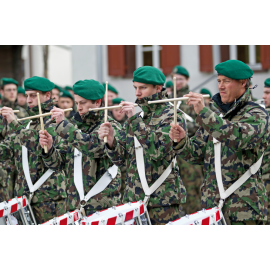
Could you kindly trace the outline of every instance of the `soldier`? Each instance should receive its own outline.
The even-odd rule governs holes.
[[[115,108],[117,109],[112,109],[111,112],[112,118],[118,122],[123,126],[123,125],[127,119],[126,114],[120,110],[122,109],[120,108]],[[120,98],[116,98],[112,100],[112,105],[115,106],[119,105],[122,101],[126,101],[124,99]]]
[[[113,104],[112,105],[112,100],[118,97],[118,92],[112,85],[108,84],[108,106],[112,106]],[[105,83],[103,83],[104,88],[105,87]]]
[[[14,161],[18,175],[14,189],[15,196],[29,195],[29,189],[28,182],[35,184],[42,176],[46,181],[39,187],[34,193],[31,203],[37,223],[42,223],[56,216],[60,216],[66,212],[66,205],[65,201],[66,197],[64,175],[60,172],[48,171],[41,157],[42,149],[39,145],[39,136],[38,132],[40,129],[40,118],[36,118],[31,120],[17,121],[11,108],[4,107],[3,106],[2,111],[3,116],[9,124],[9,128],[14,132],[0,145],[0,159],[4,160],[11,157]],[[37,93],[39,93],[42,111],[42,113],[48,113],[53,107],[53,103],[51,97],[51,92],[54,87],[52,82],[45,78],[35,76],[24,81],[24,85],[27,99],[29,116],[39,115]],[[56,134],[54,130],[56,125],[49,116],[44,118],[44,124],[46,131],[53,136],[55,144],[59,143],[60,139]]]
[[[200,93],[204,95],[208,95],[207,94],[211,96],[208,98],[204,98],[205,106],[212,110],[212,111],[216,112],[217,110],[213,104],[215,102],[212,99],[212,94],[208,89],[204,88],[200,90]]]
[[[78,111],[72,119],[70,124],[65,118],[63,110],[55,107],[52,111],[52,118],[55,118],[58,125],[55,131],[58,135],[62,137],[62,142],[56,146],[53,146],[52,136],[45,132],[40,131],[40,146],[47,145],[49,150],[47,155],[43,154],[43,160],[48,167],[55,170],[64,170],[66,175],[68,200],[67,205],[67,210],[71,211],[85,204],[84,209],[87,216],[92,214],[97,211],[121,204],[121,196],[120,192],[121,184],[121,177],[120,170],[115,166],[116,172],[112,180],[106,172],[111,173],[113,164],[105,153],[105,147],[104,142],[99,140],[98,133],[99,126],[104,122],[104,111],[89,111],[90,108],[97,108],[101,106],[101,100],[105,93],[104,87],[98,82],[94,80],[77,81],[73,87]],[[88,192],[93,191],[96,183],[101,184],[109,179],[108,185],[103,187],[103,191],[87,197]],[[108,117],[108,120],[111,124],[116,135],[121,128],[119,123],[115,122],[112,118]],[[83,191],[77,190],[79,180],[83,183]],[[81,161],[77,162],[78,158],[78,153],[81,157]]]
[[[20,112],[16,114],[18,118],[23,118],[28,116],[28,115],[25,109],[18,105],[16,101],[17,97],[17,91],[18,83],[16,80],[9,78],[2,78],[0,83],[2,99],[2,103],[1,106],[4,107],[4,106],[12,108],[14,110],[19,110]]]
[[[178,144],[175,142],[175,151],[184,159],[193,164],[203,164],[205,176],[203,184],[201,189],[202,193],[202,204],[204,208],[211,208],[217,206],[221,208],[224,203],[223,211],[227,224],[263,224],[267,219],[267,196],[260,168],[263,155],[269,140],[269,116],[267,112],[257,104],[251,101],[251,93],[249,87],[249,83],[253,72],[247,65],[240,61],[236,60],[229,60],[219,64],[215,68],[218,74],[218,83],[219,93],[212,97],[221,114],[216,114],[204,105],[204,100],[200,94],[190,93],[185,96],[189,97],[187,104],[194,106],[195,111],[198,115],[196,121],[201,126],[195,136],[190,139],[186,135],[183,129],[177,125],[171,124],[170,136],[172,140],[177,140]],[[236,180],[239,185],[235,187]]]
[[[74,110],[65,112],[65,117],[69,120],[74,116],[76,112],[75,113],[74,106],[74,99],[72,95],[68,91],[64,90],[65,91],[61,92],[58,104],[60,109],[65,110],[63,109],[74,108],[72,109]]]
[[[168,103],[154,104],[149,105],[148,101],[162,99],[167,96],[166,90],[163,86],[166,79],[163,73],[159,69],[148,66],[137,68],[133,74],[133,84],[137,98],[136,102],[142,109],[144,115],[135,112],[134,104],[130,102],[120,102],[123,106],[122,111],[126,113],[128,119],[125,123],[119,135],[114,133],[110,123],[104,123],[99,130],[99,137],[102,139],[107,136],[106,152],[114,164],[126,167],[125,188],[123,203],[136,201],[144,199],[146,206],[148,202],[148,210],[152,224],[165,224],[174,219],[180,218],[179,209],[180,203],[185,203],[186,195],[186,191],[178,172],[173,165],[173,160],[175,156],[173,149],[173,145],[169,138],[168,134],[171,122],[173,121],[174,111],[173,107]],[[185,122],[180,111],[177,114],[177,122],[186,129]],[[148,186],[153,187],[148,190]]]
[[[0,106],[2,102],[2,97],[0,93]]]
[[[173,82],[171,81],[167,81],[165,85],[167,92],[168,96],[172,96],[173,94]]]
[[[65,90],[69,92],[73,97],[74,99],[74,92],[72,87],[68,86],[67,87],[66,85]]]
[[[268,216],[267,225],[270,225],[270,145],[268,145],[264,155],[262,169],[262,177],[263,181],[264,181],[268,196]],[[263,97],[267,112],[270,114],[270,78],[269,78],[265,80],[264,85],[264,92]]]
[[[63,91],[62,88],[57,85],[55,85],[54,89],[52,91],[52,98],[54,102],[54,105],[58,107],[58,102],[60,97],[60,93]]]
[[[201,196],[200,189],[203,179],[203,173],[202,166],[198,165],[193,165],[189,164],[184,160],[177,156],[177,162],[179,169],[180,175],[187,190],[187,200],[185,205],[181,205],[181,211],[183,211],[182,215],[186,214],[190,214],[196,212],[201,209],[201,205],[200,200]],[[189,80],[189,73],[184,67],[180,66],[174,66],[172,73],[172,77],[176,77],[176,83],[177,97],[183,97],[184,95],[189,93],[189,88],[188,84]],[[179,101],[177,105],[181,110],[190,116],[193,120],[187,122],[188,136],[191,138],[199,127],[195,122],[196,114],[194,110],[193,106],[188,106],[184,100],[183,102]]]
[[[27,110],[27,100],[25,94],[25,90],[23,88],[19,86],[18,89],[17,101],[18,105],[22,107],[23,109]]]

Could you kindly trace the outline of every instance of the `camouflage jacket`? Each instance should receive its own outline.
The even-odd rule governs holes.
[[[41,156],[42,152],[42,149],[39,144],[39,140],[40,120],[39,119],[33,119],[28,130],[26,127],[30,120],[20,121],[14,120],[10,125],[11,130],[14,132],[5,139],[0,145],[0,160],[12,159],[14,161],[18,175],[14,189],[14,195],[16,196],[29,195],[29,189],[25,177],[22,164],[22,144],[28,149],[28,155],[30,174],[31,179],[33,184],[47,171],[47,167],[45,166]],[[31,202],[36,203],[61,200],[62,198],[66,198],[64,175],[60,172],[54,172],[46,181],[35,193],[35,194]],[[50,116],[44,118],[44,125],[46,130],[53,136],[54,142],[56,146],[60,139],[54,131],[56,124],[52,122]],[[51,100],[41,104],[43,113],[47,113],[53,108],[53,104]],[[28,110],[30,116],[39,114],[38,106]]]
[[[57,126],[55,131],[62,139],[61,143],[51,149],[47,156],[43,155],[43,159],[48,168],[55,170],[60,169],[65,171],[67,186],[67,193],[68,197],[67,202],[67,210],[71,211],[80,206],[80,198],[74,183],[74,148],[77,148],[82,154],[82,170],[84,189],[85,189],[84,194],[85,196],[105,173],[109,167],[113,166],[105,151],[104,142],[99,140],[98,130],[104,121],[104,114],[103,110],[98,112],[91,112],[87,113],[81,117],[77,112],[72,120],[73,125],[66,120],[63,121]],[[87,215],[120,204],[121,200],[120,190],[121,186],[121,174],[118,168],[118,174],[108,186],[105,190],[90,199],[84,208]],[[111,118],[108,116],[108,120],[112,125],[116,134],[120,131],[121,126]]]
[[[187,105],[186,101],[181,101],[179,108],[181,110],[191,117],[193,118],[194,122],[187,121],[187,125],[188,133],[189,137],[191,137],[195,134],[196,130],[200,127],[196,124],[195,120],[197,115],[196,114],[194,110],[193,106],[191,106]],[[182,97],[190,92],[188,84],[186,87],[184,87],[177,91],[177,97]],[[170,96],[170,98],[173,98],[173,92]]]
[[[265,183],[266,188],[269,195],[270,195],[270,144],[268,144],[267,148],[264,154],[263,162],[262,167],[262,177]],[[267,107],[266,109],[270,115],[270,107]],[[270,201],[269,202],[270,204]],[[270,213],[269,214],[270,216]]]
[[[14,181],[17,177],[17,173],[14,162],[12,159],[8,158],[3,161],[0,160],[0,202],[5,201],[3,200],[8,200],[14,197]],[[0,144],[11,132],[11,131],[7,122],[0,114]]]
[[[15,114],[19,119],[22,118],[27,117],[28,115],[27,111],[22,107],[17,104],[17,102],[11,102],[8,100],[4,98],[2,101],[1,107],[5,107],[4,106],[12,108],[14,110],[19,110],[20,112]]]
[[[106,144],[106,150],[112,162],[118,166],[126,166],[125,189],[123,199],[123,203],[143,200],[145,196],[138,173],[135,153],[134,140],[134,134],[143,147],[146,177],[149,187],[157,180],[170,164],[175,156],[172,143],[168,134],[170,129],[170,125],[173,121],[174,113],[174,109],[169,103],[153,104],[149,105],[147,101],[163,99],[166,98],[166,90],[161,91],[163,92],[135,101],[142,109],[144,113],[143,119],[138,113],[131,117],[124,125],[120,133],[116,135],[116,139],[114,143],[113,149],[109,149]],[[178,169],[173,168],[170,174],[160,187],[152,194],[149,203],[149,207],[155,207],[175,205],[186,202],[186,190],[179,175]],[[185,122],[180,111],[178,111],[178,115],[177,122],[186,130]]]
[[[206,107],[201,111],[196,120],[200,127],[195,136],[190,139],[186,136],[175,148],[176,152],[182,158],[192,164],[199,164],[204,165],[204,173],[205,177],[201,188],[202,194],[202,204],[203,208],[211,208],[218,205],[220,197],[217,185],[214,160],[214,150],[213,137],[221,142],[221,165],[224,189],[227,189],[247,171],[261,156],[265,150],[269,139],[269,117],[266,111],[262,108],[251,102],[250,90],[247,90],[243,96],[236,102],[232,106],[226,114],[220,110],[224,115],[223,119]],[[267,220],[267,201],[266,192],[262,178],[261,170],[247,180],[242,186],[226,199],[223,210],[229,217],[231,221],[262,220]]]

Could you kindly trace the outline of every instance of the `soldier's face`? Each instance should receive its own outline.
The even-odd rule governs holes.
[[[112,113],[114,117],[117,121],[121,121],[125,116],[125,113],[122,112],[121,114],[121,108],[116,108],[118,109],[112,109]]]
[[[182,88],[187,86],[189,79],[182,75],[178,74],[173,74],[172,78],[175,77],[176,77],[176,89],[179,90]]]
[[[263,97],[266,107],[269,107],[270,105],[270,88],[266,88],[265,86],[264,91]]]
[[[26,91],[26,93],[25,95],[27,99],[27,103],[29,108],[34,108],[32,107],[38,106],[38,102],[37,93],[39,93],[40,103],[43,103],[50,99],[51,93],[49,92],[45,92],[45,93],[40,91],[32,90],[30,91]]]
[[[240,80],[242,81],[232,79],[222,75],[219,75],[218,78],[218,86],[221,99],[224,104],[233,102],[236,98],[237,99],[245,93],[245,86],[246,80]]]
[[[1,92],[2,96],[6,98],[8,100],[12,102],[15,102],[17,97],[17,86],[14,84],[6,84],[8,85],[4,85],[3,90],[1,90]]]
[[[77,107],[77,109],[80,115],[82,115],[88,112],[90,108],[99,108],[101,104],[101,99],[94,101],[88,100],[82,97],[75,94],[74,96],[75,98],[75,103]]]
[[[73,106],[73,100],[71,98],[65,97],[60,97],[58,104],[58,105],[61,109],[65,109],[72,108]]]
[[[157,86],[157,84],[154,88],[154,85],[141,83],[137,82],[134,82],[133,84],[135,91],[136,96],[139,100],[143,98],[151,96],[161,91],[162,87],[163,86]]]
[[[59,98],[59,93],[60,93],[58,89],[53,89],[52,92],[52,99],[54,100],[55,104],[58,104]]]
[[[24,106],[26,103],[27,99],[25,95],[21,93],[19,93],[17,97],[17,101],[19,106]]]
[[[113,104],[112,105],[112,100],[118,97],[119,96],[115,93],[109,90],[108,91],[108,106],[112,106]]]

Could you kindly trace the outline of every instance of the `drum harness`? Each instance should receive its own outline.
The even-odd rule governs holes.
[[[214,147],[215,163],[215,169],[218,187],[220,195],[219,209],[221,210],[226,199],[227,198],[233,193],[242,185],[253,175],[257,173],[261,166],[264,154],[263,152],[262,156],[257,160],[257,162],[252,165],[240,178],[225,191],[222,179],[221,160],[221,143],[217,139],[213,138]],[[223,114],[220,114],[219,117],[223,118]]]
[[[84,190],[83,182],[82,169],[82,153],[76,148],[75,147],[74,154],[74,181],[75,185],[80,197],[80,203],[81,207],[80,210],[82,213],[84,217],[85,215],[86,217],[84,208],[83,208],[90,199],[94,196],[102,192],[111,182],[116,176],[118,171],[118,167],[115,165],[111,166],[96,183],[89,192],[85,195]]]
[[[30,206],[31,202],[33,196],[35,191],[40,188],[40,186],[55,172],[49,168],[37,182],[33,185],[30,175],[28,159],[28,149],[24,146],[22,146],[22,161],[23,169],[25,176],[29,189],[30,193],[29,200],[29,208],[36,224],[36,221],[31,208]],[[31,119],[26,127],[28,130],[32,121]]]
[[[135,135],[134,136],[134,140],[135,152],[137,167],[142,186],[142,187],[145,194],[144,203],[146,208],[148,203],[148,202],[152,193],[156,191],[167,178],[170,174],[172,170],[173,167],[175,166],[176,158],[173,159],[171,163],[158,179],[155,182],[151,187],[149,187],[146,179],[145,172],[145,167],[143,149],[142,145],[140,143]],[[144,114],[143,111],[140,113],[140,117],[142,117],[142,119]]]

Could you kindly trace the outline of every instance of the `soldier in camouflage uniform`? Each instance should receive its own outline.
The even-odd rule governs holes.
[[[19,106],[26,110],[27,110],[27,99],[25,95],[25,91],[23,87],[18,86],[17,102]]]
[[[263,181],[264,181],[268,196],[268,218],[267,225],[270,225],[270,145],[269,143],[264,155],[262,167],[262,177]],[[263,97],[267,112],[270,114],[270,78],[269,78],[265,80],[264,85],[264,92]]]
[[[111,114],[112,118],[123,126],[127,119],[128,119],[125,113],[123,112],[121,112],[121,108],[117,108],[119,109],[113,109],[111,110]],[[122,178],[121,185],[121,194],[123,198],[125,187],[125,183],[126,167],[124,166],[122,166],[120,167],[121,171],[121,180]],[[114,106],[120,105],[121,101],[125,101],[124,99],[120,98],[116,98],[112,100],[113,107]]]
[[[218,187],[215,166],[221,167],[221,182],[226,190],[241,177],[254,164],[260,159],[267,146],[269,139],[269,114],[261,107],[252,101],[249,86],[250,77],[253,75],[253,71],[243,62],[236,60],[229,60],[214,67],[218,73],[218,77],[219,93],[214,96],[215,105],[223,116],[215,113],[208,108],[204,106],[204,100],[200,94],[191,93],[185,96],[189,97],[188,104],[192,104],[198,116],[196,120],[200,127],[195,136],[190,139],[185,134],[182,128],[173,124],[171,125],[170,136],[172,140],[177,140],[178,144],[175,142],[175,151],[184,159],[193,164],[203,164],[205,176],[201,190],[202,194],[202,204],[204,208],[211,208],[224,203],[222,211],[228,224],[263,224],[267,219],[267,195],[262,176],[262,172],[261,168],[251,172],[252,176],[248,179],[223,202],[221,201]],[[213,137],[221,143],[221,164],[215,164],[215,155]]]
[[[4,161],[0,161],[0,202],[6,201],[14,197],[14,183],[17,176],[17,173],[14,161],[9,158]],[[10,133],[10,131],[9,126],[7,122],[3,117],[4,116],[0,115],[0,144]]]
[[[99,139],[98,134],[98,130],[100,126],[104,121],[104,111],[89,111],[90,108],[96,108],[100,107],[105,91],[104,87],[98,82],[93,80],[87,80],[83,81],[78,81],[73,87],[78,111],[71,120],[71,123],[64,119],[64,111],[55,107],[52,111],[52,118],[55,118],[58,125],[54,131],[62,138],[62,142],[56,147],[52,146],[52,137],[47,134],[40,131],[40,145],[48,144],[50,150],[48,155],[43,154],[43,160],[48,167],[54,170],[63,169],[66,175],[68,200],[67,205],[67,210],[70,211],[80,207],[80,197],[74,182],[75,172],[74,164],[75,160],[74,153],[75,148],[82,152],[82,168],[76,167],[76,170],[82,170],[83,183],[85,196],[101,178],[113,164],[105,153],[105,147],[104,142]],[[121,184],[121,174],[119,168],[117,175],[103,191],[90,198],[87,202],[83,202],[85,212],[87,216],[104,209],[121,204],[121,196],[120,192]],[[121,125],[108,116],[108,120],[111,124],[116,134],[121,130]]]
[[[102,124],[98,134],[102,140],[106,135],[109,141],[106,145],[106,151],[112,162],[118,166],[126,166],[126,172],[125,179],[126,187],[124,192],[123,203],[147,199],[144,192],[139,174],[145,174],[147,184],[151,187],[170,165],[172,169],[163,183],[152,194],[149,199],[148,208],[149,213],[152,224],[165,224],[174,219],[180,218],[179,207],[180,203],[185,203],[186,197],[186,191],[178,172],[171,164],[175,156],[173,149],[173,145],[169,138],[168,134],[170,127],[170,123],[173,121],[174,111],[173,107],[168,103],[154,104],[149,105],[148,101],[163,99],[167,96],[166,91],[162,86],[166,79],[163,73],[153,67],[145,66],[137,69],[133,74],[133,83],[136,93],[137,98],[136,103],[140,106],[143,111],[143,116],[135,112],[134,104],[130,102],[122,102],[123,107],[122,111],[126,113],[128,118],[123,127],[119,135],[114,133],[110,124],[106,123]],[[145,168],[145,172],[139,173],[136,158],[134,139],[134,134],[142,146],[143,150]],[[185,121],[182,116],[182,112],[178,111],[177,118],[177,122],[186,129]]]
[[[183,211],[183,214],[190,214],[200,210],[201,208],[201,204],[200,200],[201,196],[200,187],[202,185],[203,177],[203,173],[202,166],[198,165],[193,165],[189,164],[184,160],[177,156],[177,163],[180,171],[180,175],[187,190],[187,200],[185,205],[181,205],[181,211]],[[172,77],[176,77],[176,83],[177,97],[183,97],[184,95],[189,93],[189,88],[188,84],[189,78],[189,73],[184,67],[180,66],[175,66],[172,73]],[[196,116],[193,106],[188,106],[186,101],[179,101],[177,105],[179,109],[183,111],[193,119],[192,121],[187,120],[188,136],[191,138],[199,127],[195,122]],[[173,92],[170,96],[173,97]]]
[[[25,195],[29,196],[29,188],[25,176],[28,172],[24,172],[22,161],[22,146],[26,147],[28,151],[29,172],[32,183],[34,184],[43,176],[47,169],[41,157],[42,149],[39,145],[39,141],[40,119],[38,118],[31,120],[17,121],[11,108],[4,107],[2,110],[3,117],[8,121],[10,129],[14,132],[5,139],[0,146],[0,159],[3,160],[10,158],[14,160],[18,176],[14,188],[14,196],[20,196]],[[38,224],[42,223],[56,216],[60,216],[66,212],[66,197],[64,176],[62,172],[53,172],[45,182],[36,190],[32,199],[31,204]],[[54,84],[45,78],[37,77],[33,77],[25,80],[24,84],[26,91],[29,115],[39,115],[37,95],[39,91],[42,110],[42,113],[48,113],[53,107],[53,103],[50,97]],[[53,137],[55,145],[61,141],[55,132],[55,128],[56,124],[48,117],[44,117],[44,124],[45,128]],[[27,127],[30,122],[29,129]]]
[[[71,120],[76,113],[76,111],[74,110],[74,100],[73,96],[66,90],[62,90],[64,91],[60,93],[60,96],[58,104],[60,109],[65,110],[63,109],[73,108],[73,110],[65,112],[65,118],[66,116],[67,120]]]
[[[1,86],[2,102],[1,106],[4,107],[9,107],[13,109],[13,110],[17,110],[21,111],[15,115],[19,118],[23,118],[28,116],[28,115],[25,109],[18,105],[16,99],[17,99],[18,89],[17,91],[18,83],[16,80],[9,78],[2,78],[0,84]]]

